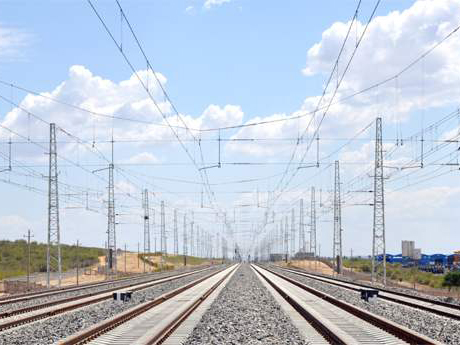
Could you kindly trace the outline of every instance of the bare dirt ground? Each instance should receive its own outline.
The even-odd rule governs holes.
[[[449,291],[446,289],[438,289],[425,285],[416,283],[415,285],[410,282],[401,282],[388,279],[387,282],[388,285],[394,287],[406,288],[430,295],[441,297],[451,297],[459,299],[460,294],[454,291]],[[334,275],[333,269],[321,262],[317,261],[304,260],[298,261],[297,260],[290,262],[289,266],[294,267],[301,268],[314,273],[318,273],[328,275]],[[368,283],[372,280],[370,275],[362,272],[356,272],[349,268],[343,267],[345,276],[361,283]],[[287,265],[283,262],[278,263],[283,266]]]
[[[117,270],[119,273],[136,274],[147,272],[151,272],[155,270],[155,267],[146,263],[139,259],[137,253],[127,252],[117,256]],[[105,256],[101,256],[99,259],[99,263],[89,267],[80,269],[79,276],[79,284],[96,282],[105,280],[104,268],[105,266]],[[67,273],[61,281],[61,286],[75,285],[77,281],[76,276],[76,272],[72,271]],[[159,256],[150,255],[145,257],[159,267],[161,266],[161,257]],[[174,264],[167,263],[169,269],[176,269],[183,266],[182,262]],[[46,277],[36,282],[46,285]],[[51,280],[51,285],[57,285],[59,281],[55,280]]]
[[[333,270],[328,266],[322,262],[318,261],[310,260],[296,260],[288,263],[289,266],[294,267],[295,267],[322,274],[332,275],[333,274]],[[285,266],[287,265],[283,262],[279,264],[283,265],[281,266]]]

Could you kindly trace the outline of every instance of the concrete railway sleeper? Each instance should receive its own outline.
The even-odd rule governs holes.
[[[405,327],[356,307],[310,287],[273,270],[263,267],[253,265],[254,269],[299,313],[329,342],[335,344],[358,344],[362,343],[377,344],[442,344],[437,341],[415,332]]]
[[[209,268],[197,270],[191,272],[183,273],[164,278],[157,279],[153,281],[141,283],[135,283],[122,287],[118,287],[96,292],[49,302],[38,305],[20,309],[8,313],[0,323],[0,331],[2,331],[28,323],[54,316],[60,314],[113,298],[112,293],[121,289],[129,288],[130,291],[138,291],[156,286],[157,285],[176,280],[195,274],[209,270]]]
[[[364,288],[369,288],[379,290],[378,298],[392,302],[405,305],[411,307],[456,320],[460,320],[460,306],[419,296],[411,295],[399,292],[395,292],[388,289],[384,289],[368,285],[350,282],[346,282],[341,280],[308,273],[300,270],[288,269],[276,266],[276,269],[296,274],[325,283],[343,288],[357,292],[359,292]]]
[[[38,292],[34,292],[4,297],[0,297],[0,306],[13,305],[19,302],[29,301],[31,300],[45,298],[62,294],[78,291],[107,286],[112,286],[115,284],[123,284],[124,282],[128,282],[127,286],[133,283],[128,283],[134,281],[145,282],[163,278],[169,276],[170,272],[163,272],[159,273],[148,273],[125,278],[117,279],[94,283],[88,283],[77,286],[73,286],[57,288],[48,289]],[[207,266],[197,269],[182,271],[176,274],[180,274],[198,271],[210,267]],[[3,313],[0,313],[0,318]]]
[[[161,344],[189,317],[212,292],[236,270],[238,266],[234,266],[215,272],[158,297],[153,300],[134,307],[122,313],[71,336],[58,343],[62,345],[95,344]]]

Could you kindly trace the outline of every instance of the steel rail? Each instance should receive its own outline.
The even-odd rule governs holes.
[[[264,275],[262,272],[264,270],[320,298],[368,323],[373,325],[398,338],[410,344],[436,345],[440,343],[423,335],[417,333],[405,327],[345,302],[339,300],[332,296],[315,289],[277,272],[271,269],[257,265],[256,268],[270,285],[282,295],[284,299],[303,315],[307,314],[306,320],[312,324],[323,336],[334,344],[347,344],[341,339],[320,320],[317,319],[311,314],[297,303],[279,287]]]
[[[239,267],[236,266],[216,283],[210,288],[206,291],[188,308],[184,311],[167,326],[163,330],[153,337],[146,343],[149,345],[153,345],[162,344],[182,323],[199,307],[214,290],[216,290],[229,275]]]
[[[19,326],[28,323],[60,314],[71,310],[78,309],[82,307],[108,300],[112,298],[111,292],[126,288],[130,288],[131,291],[138,291],[158,285],[169,282],[198,273],[209,270],[207,267],[206,269],[184,273],[168,277],[160,278],[149,282],[135,283],[128,286],[114,288],[83,295],[71,297],[54,301],[47,302],[36,306],[27,307],[10,312],[7,312],[8,316],[3,317],[6,318],[11,317],[16,315],[27,314],[24,317],[5,322],[0,324],[0,331]],[[44,311],[41,313],[33,314],[28,316],[27,313],[46,308],[58,305],[55,309]],[[62,307],[59,306],[59,305],[68,303],[79,300],[83,301]],[[101,294],[103,296],[96,297]]]
[[[89,283],[84,283],[77,286],[73,285],[65,287],[60,287],[31,292],[0,297],[0,306],[29,300],[34,299],[51,296],[63,293],[82,290],[100,286],[109,285],[120,282],[133,280],[145,278],[150,276],[154,276],[158,274],[158,272],[144,273],[137,275],[118,279],[114,279],[106,280],[101,282]],[[209,266],[202,266],[198,269],[209,268]]]
[[[192,282],[184,286],[162,295],[151,301],[143,303],[113,317],[103,321],[95,325],[76,334],[70,336],[57,343],[60,345],[77,345],[84,344],[95,339],[104,334],[121,325],[174,297],[204,281],[225,270],[224,268]],[[200,297],[198,302],[194,304],[184,312],[179,315],[168,325],[150,339],[148,344],[159,344],[165,340],[212,292],[230,274],[239,266],[236,266],[221,279],[218,282],[215,286],[211,287],[212,291],[207,291]]]
[[[454,311],[460,312],[460,306],[449,303],[420,296],[416,296],[401,292],[393,291],[388,289],[377,287],[370,285],[344,281],[336,278],[321,276],[323,275],[314,274],[300,270],[283,268],[283,267],[276,266],[276,268],[302,276],[332,285],[344,288],[358,292],[360,292],[362,288],[367,288],[381,291],[385,293],[385,295],[379,294],[378,298],[422,310],[435,314],[457,320],[460,320],[460,313],[456,313],[417,303],[422,302],[451,309]],[[404,299],[388,296],[389,295],[393,295],[403,297]],[[414,301],[405,300],[409,299]],[[350,286],[355,285],[356,287]]]

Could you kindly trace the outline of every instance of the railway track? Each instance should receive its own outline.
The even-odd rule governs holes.
[[[345,282],[341,280],[308,273],[297,269],[288,269],[276,266],[276,268],[284,271],[292,273],[322,282],[357,292],[360,292],[363,288],[379,290],[378,298],[388,301],[404,305],[429,312],[435,314],[457,320],[460,320],[460,306],[437,300],[427,298],[420,296],[416,296],[381,288],[376,287],[364,284]]]
[[[1,331],[50,317],[80,308],[104,301],[109,300],[113,298],[113,292],[129,288],[130,291],[138,291],[176,280],[182,278],[205,271],[210,270],[209,268],[199,270],[195,270],[190,272],[182,273],[167,277],[151,280],[147,282],[128,284],[122,287],[119,286],[101,291],[92,292],[88,294],[75,296],[51,301],[28,307],[17,309],[0,314],[1,319],[0,322],[0,331]]]
[[[107,286],[112,286],[110,285],[126,282],[131,282],[137,280],[148,280],[152,277],[154,278],[163,274],[153,273],[147,273],[143,274],[124,278],[108,280],[101,282],[81,284],[78,286],[72,286],[57,288],[47,289],[42,291],[36,292],[32,292],[10,296],[0,297],[0,306],[22,302],[40,298],[44,298],[66,293]],[[206,266],[199,269],[205,269],[209,267]],[[191,272],[192,271],[180,272],[183,273]]]
[[[91,344],[95,345],[108,344],[163,344],[173,333],[224,281],[228,280],[239,265],[234,265],[228,268],[218,271],[196,280],[184,286],[162,295],[152,300],[139,305],[72,336],[68,337],[58,344],[64,345]]]
[[[415,332],[405,327],[356,307],[310,287],[273,270],[252,265],[257,274],[264,280],[287,302],[316,330],[317,334],[311,334],[311,343],[316,344],[330,343],[335,344],[382,344],[442,344],[437,341]]]

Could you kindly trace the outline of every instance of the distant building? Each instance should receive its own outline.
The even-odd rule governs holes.
[[[270,261],[272,262],[281,261],[285,260],[285,255],[283,254],[275,253],[271,253],[270,256]]]
[[[413,257],[411,257],[415,260],[420,260],[421,258],[421,248],[415,248],[413,252]]]
[[[415,242],[413,241],[404,241],[403,239],[402,244],[402,256],[413,258],[414,256]]]
[[[294,259],[301,260],[305,259],[312,258],[314,257],[314,253],[310,252],[298,252],[296,253],[295,254]]]

